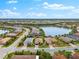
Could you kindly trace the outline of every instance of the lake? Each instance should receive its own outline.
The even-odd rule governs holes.
[[[46,36],[53,36],[60,35],[67,34],[72,31],[71,30],[71,29],[64,28],[54,27],[41,27],[45,33]]]

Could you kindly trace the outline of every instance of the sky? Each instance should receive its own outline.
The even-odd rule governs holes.
[[[79,0],[0,0],[0,18],[79,18]]]

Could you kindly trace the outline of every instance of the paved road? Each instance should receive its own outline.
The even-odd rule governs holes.
[[[75,47],[77,46],[71,43],[69,43],[70,46]]]
[[[38,49],[39,47],[39,45],[35,45],[35,49]]]

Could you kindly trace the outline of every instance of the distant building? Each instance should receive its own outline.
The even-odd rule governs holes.
[[[22,32],[22,29],[18,28],[17,29],[13,31],[16,33],[18,33]]]

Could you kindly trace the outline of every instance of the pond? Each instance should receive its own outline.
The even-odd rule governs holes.
[[[73,30],[65,28],[53,27],[41,27],[45,33],[46,36],[53,36],[60,35],[67,34]]]
[[[10,31],[6,30],[0,30],[0,34],[4,34]]]

